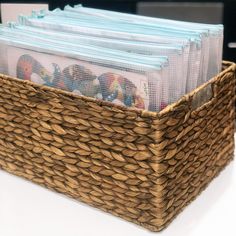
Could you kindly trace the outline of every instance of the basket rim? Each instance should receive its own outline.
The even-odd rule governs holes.
[[[173,103],[168,105],[162,110],[158,112],[148,111],[149,110],[140,109],[133,107],[128,107],[99,99],[94,98],[80,95],[71,92],[56,88],[51,87],[44,85],[38,84],[34,82],[26,80],[22,80],[16,77],[11,76],[3,74],[0,73],[0,79],[4,80],[8,80],[10,79],[17,83],[24,84],[31,86],[36,89],[40,89],[46,92],[48,91],[60,94],[64,96],[69,97],[75,99],[83,100],[85,102],[91,102],[110,110],[115,109],[115,110],[119,110],[119,112],[133,112],[142,117],[148,117],[157,118],[173,110],[180,104],[184,102],[188,102],[193,96],[208,85],[211,84],[220,77],[231,70],[236,71],[236,64],[233,62],[227,61],[223,61],[223,65],[227,65],[227,68],[221,72],[205,83],[201,85],[192,91],[188,93],[183,96],[177,101]]]

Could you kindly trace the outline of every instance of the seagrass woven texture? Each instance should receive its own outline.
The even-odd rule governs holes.
[[[226,61],[224,61],[222,67],[223,71],[224,70],[231,66],[232,64],[232,62]],[[236,108],[236,98],[235,100],[235,110]],[[236,121],[236,111],[235,113],[235,123]],[[235,77],[236,80],[236,70],[234,75]],[[235,95],[236,93],[236,86],[235,88]]]
[[[132,222],[136,223],[153,231],[158,231],[166,227],[175,216],[204,189],[207,185],[227,164],[233,158],[234,142],[233,135],[234,131],[235,71],[235,65],[231,63],[231,66],[207,83],[182,98],[176,103],[169,106],[159,113],[150,112],[123,107],[106,102],[79,96],[63,91],[0,75],[0,168],[16,175],[23,177],[48,188],[67,195]],[[210,99],[204,101],[204,95],[212,91]]]

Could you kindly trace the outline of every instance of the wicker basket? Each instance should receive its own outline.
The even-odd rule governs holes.
[[[234,144],[234,129],[235,75],[236,65],[232,63],[227,63],[223,66],[228,68],[205,84],[158,113],[122,107],[114,104],[85,97],[81,97],[68,92],[38,85],[0,74],[0,168],[12,173],[106,211],[154,231],[158,231],[166,227],[175,216],[203,190],[208,184],[233,158]]]

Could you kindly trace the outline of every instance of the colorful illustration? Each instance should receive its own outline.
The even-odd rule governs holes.
[[[33,74],[35,74],[42,78],[45,82],[46,85],[51,86],[51,85],[53,78],[47,70],[37,61],[32,57],[31,56],[26,54],[27,55],[22,55],[19,59],[17,65],[17,77],[21,79],[27,80],[31,80],[32,73]]]
[[[123,76],[110,72],[102,74],[98,76],[94,75],[91,70],[90,70],[84,66],[76,64],[70,65],[66,67],[62,70],[58,64],[52,62],[53,71],[51,74],[47,69],[43,67],[41,63],[28,54],[26,54],[19,57],[17,64],[17,77],[25,80],[29,80],[53,87],[77,93],[77,94],[92,97],[99,98],[103,98],[104,100],[127,106],[133,106],[144,110],[145,106],[144,101],[141,96],[137,94],[138,90],[136,86],[129,80]]]
[[[120,102],[127,106],[134,106],[138,108],[142,108],[143,109],[145,107],[143,99],[138,95],[137,94],[137,88],[131,81],[124,77],[117,74],[111,73],[104,73],[98,77],[99,82],[100,82],[102,94],[104,100],[111,101],[116,103],[120,103]]]
[[[95,84],[95,80],[97,77],[88,69],[83,66],[82,66],[75,64],[70,66],[69,66],[63,70],[63,75],[64,81],[69,91],[74,91],[76,90],[83,95],[92,97],[96,97],[97,94],[100,93],[100,86],[99,84]]]

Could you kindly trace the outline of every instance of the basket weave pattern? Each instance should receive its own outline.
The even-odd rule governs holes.
[[[234,133],[235,71],[236,65],[232,65],[207,83],[182,98],[176,103],[157,113],[122,107],[114,104],[85,97],[81,97],[64,91],[37,85],[29,81],[18,80],[4,75],[0,75],[0,168],[56,191],[67,195],[132,222],[139,224],[153,231],[158,231],[166,227],[175,216],[204,189],[207,185],[227,164],[233,158],[234,142]],[[201,93],[207,86],[212,88],[212,98],[199,106],[197,99],[197,94]]]

